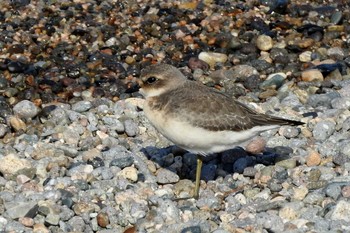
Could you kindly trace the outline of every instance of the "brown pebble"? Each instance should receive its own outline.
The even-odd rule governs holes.
[[[33,233],[48,233],[50,232],[48,228],[42,223],[38,223],[34,225],[33,229]]]
[[[342,196],[346,198],[350,198],[350,186],[348,185],[349,186],[344,186],[342,189]]]
[[[318,81],[320,82],[324,80],[323,74],[318,70],[316,69],[308,69],[310,70],[306,70],[301,73],[301,77],[303,81],[307,82]]]
[[[266,141],[261,137],[258,137],[249,142],[249,143],[246,147],[246,151],[253,154],[257,154],[262,153],[266,145]]]
[[[23,225],[27,227],[32,227],[34,224],[34,220],[32,218],[26,217],[20,217],[18,221]]]
[[[105,228],[106,228],[106,227],[109,223],[109,219],[107,214],[105,213],[99,213],[97,216],[97,221],[99,226]]]
[[[16,179],[16,180],[18,184],[22,184],[26,183],[30,181],[30,178],[25,175],[21,174],[17,176]]]
[[[19,117],[15,116],[11,116],[10,119],[10,124],[15,130],[16,131],[21,131],[21,130],[25,131],[26,129],[26,125],[23,120],[22,121]]]
[[[321,157],[319,153],[315,151],[310,151],[309,155],[307,156],[307,160],[306,162],[307,166],[311,167],[312,166],[316,166],[320,164],[321,162]]]
[[[124,233],[136,233],[137,231],[136,232],[136,228],[137,227],[133,226],[129,228],[124,231]]]

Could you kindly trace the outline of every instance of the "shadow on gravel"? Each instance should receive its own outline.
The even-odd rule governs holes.
[[[207,181],[214,180],[218,177],[225,177],[225,176],[236,172],[248,177],[254,177],[257,171],[254,167],[257,164],[262,164],[266,166],[273,165],[284,160],[285,163],[291,162],[295,163],[295,161],[288,160],[293,156],[293,150],[289,147],[280,146],[273,148],[265,148],[265,151],[261,154],[251,154],[247,152],[242,148],[238,147],[216,154],[214,154],[204,157],[201,176],[201,180]],[[180,179],[189,179],[193,181],[195,180],[195,173],[196,169],[197,155],[186,151],[176,146],[172,146],[164,148],[158,148],[151,146],[143,148],[142,151],[147,158],[157,164],[157,170],[164,168],[177,174]]]

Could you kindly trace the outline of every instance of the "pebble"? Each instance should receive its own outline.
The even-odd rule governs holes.
[[[88,111],[92,106],[91,102],[89,101],[80,101],[72,105],[72,109],[73,111],[81,113],[84,112]]]
[[[118,174],[120,176],[133,182],[136,182],[138,179],[138,172],[136,168],[132,167],[125,167],[125,168],[121,170]]]
[[[267,51],[271,49],[273,46],[273,41],[271,37],[266,35],[259,35],[257,38],[256,42],[256,46],[259,47],[257,48],[263,51]]]
[[[15,116],[11,116],[9,120],[11,127],[16,131],[25,131],[27,127],[24,121],[19,118],[20,117]]]
[[[302,80],[306,82],[314,82],[314,81],[318,82],[322,82],[324,79],[323,75],[319,70],[315,69],[310,69],[308,70],[302,71],[301,76]]]
[[[270,74],[265,81],[264,81],[260,84],[260,88],[264,90],[267,89],[274,88],[272,89],[277,89],[281,87],[283,83],[286,78],[286,74],[282,73],[273,73],[275,74]]]
[[[25,119],[31,119],[35,117],[38,113],[39,111],[35,104],[27,100],[23,100],[19,102],[13,107],[13,109],[14,113],[18,115],[20,118]]]
[[[307,166],[311,167],[312,166],[316,166],[320,164],[321,162],[321,157],[319,153],[315,151],[310,151],[306,159],[306,162]]]
[[[157,171],[156,176],[157,182],[160,184],[169,184],[178,182],[180,180],[179,176],[175,173],[165,168],[161,168]]]
[[[331,219],[334,220],[343,220],[346,222],[350,222],[350,204],[349,202],[344,200],[340,200],[336,205],[331,216]]]
[[[306,51],[300,54],[299,55],[299,60],[302,62],[309,62],[313,59],[311,59],[312,53],[311,51]]]
[[[137,124],[132,120],[130,119],[128,119],[124,121],[124,124],[125,132],[129,137],[133,137],[137,135],[139,132],[139,128]]]
[[[16,219],[24,217],[28,214],[29,210],[30,211],[37,206],[37,202],[33,201],[29,201],[27,202],[5,203],[6,214],[12,219]]]
[[[213,52],[200,52],[198,56],[199,59],[205,62],[212,68],[214,67],[216,63],[224,63],[226,62],[228,58],[226,54],[219,53]]]
[[[10,175],[15,174],[19,171],[27,168],[31,168],[31,164],[29,160],[25,159],[21,159],[21,158],[14,154],[9,154],[5,156],[0,158],[0,172],[3,174]]]
[[[258,137],[253,140],[250,141],[245,148],[245,150],[249,153],[254,154],[258,154],[263,152],[264,148],[265,148],[266,142],[262,137]]]
[[[334,133],[335,129],[335,123],[331,121],[319,121],[315,126],[312,132],[315,139],[319,141],[323,141],[327,139],[328,137]]]

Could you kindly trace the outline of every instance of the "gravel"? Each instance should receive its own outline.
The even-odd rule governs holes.
[[[0,1],[0,4],[0,144],[0,232],[213,232],[217,233],[238,232],[350,232],[350,149],[349,145],[350,113],[350,45],[349,4],[344,1],[324,3],[317,1],[301,3],[297,1],[178,1],[174,2],[134,1],[46,2],[45,1]],[[188,77],[232,96],[261,112],[303,121],[305,125],[298,127],[285,126],[262,134],[244,149],[236,148],[204,158],[199,199],[179,200],[175,198],[193,196],[196,156],[173,145],[155,130],[146,119],[142,110],[143,101],[136,85],[140,72],[144,67],[157,62],[171,64],[180,68]]]

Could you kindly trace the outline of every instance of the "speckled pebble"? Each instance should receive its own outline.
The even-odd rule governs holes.
[[[315,126],[312,132],[315,139],[319,141],[323,141],[327,139],[328,137],[334,133],[335,129],[335,123],[331,121],[319,121]]]
[[[132,120],[130,119],[128,119],[124,121],[124,124],[125,132],[129,137],[133,137],[135,136],[139,133],[139,129],[137,124]]]
[[[273,46],[273,41],[271,37],[266,35],[259,35],[257,38],[256,42],[256,46],[259,47],[257,48],[263,51],[267,51],[271,49]]]
[[[118,175],[127,179],[131,181],[136,182],[138,179],[138,172],[136,168],[132,167],[126,167],[118,173]]]
[[[179,177],[177,174],[165,168],[162,168],[157,171],[156,176],[157,182],[160,184],[169,184],[178,182],[180,178]]]

